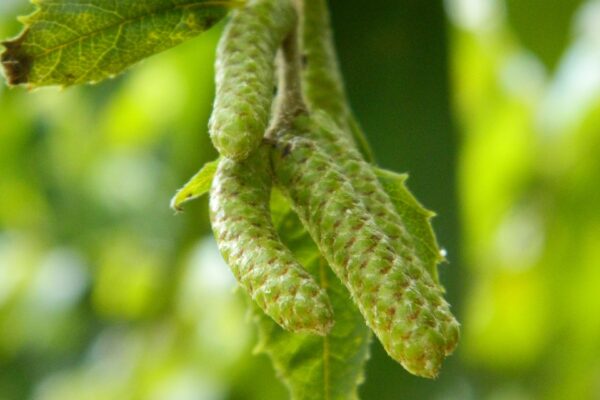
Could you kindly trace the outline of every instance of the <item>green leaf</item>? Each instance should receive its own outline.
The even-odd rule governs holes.
[[[290,390],[292,400],[339,400],[358,399],[357,388],[364,379],[364,365],[369,355],[370,331],[367,327],[362,316],[353,303],[346,289],[334,274],[320,254],[318,249],[285,199],[278,191],[274,191],[272,198],[273,221],[278,228],[282,241],[289,247],[300,262],[321,284],[326,289],[334,310],[335,324],[330,334],[324,337],[307,334],[293,334],[282,329],[256,307],[254,315],[259,331],[259,343],[256,350],[267,354],[272,360],[277,373]]]
[[[182,211],[182,205],[187,202],[198,198],[205,194],[209,191],[220,160],[218,159],[207,163],[180,189],[177,192],[170,202],[170,207],[176,211]]]
[[[376,174],[385,191],[390,197],[395,206],[397,211],[404,222],[414,240],[418,257],[423,261],[427,269],[435,282],[439,283],[437,265],[445,259],[437,243],[436,237],[431,224],[431,220],[435,213],[424,208],[407,188],[405,183],[408,178],[408,174],[400,174],[390,171],[378,168],[374,168]]]
[[[0,57],[9,85],[25,84],[30,88],[53,85],[65,86],[87,83],[95,83],[114,76],[138,61],[175,46],[205,31],[225,16],[229,7],[239,4],[237,0],[41,0],[32,0],[38,8],[34,13],[20,19],[26,27],[18,37],[3,43],[6,48]]]

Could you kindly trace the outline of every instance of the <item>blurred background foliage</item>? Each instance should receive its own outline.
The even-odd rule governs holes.
[[[374,343],[361,396],[365,399],[487,399],[494,400],[565,399],[600,400],[600,127],[600,0],[489,0],[401,1],[332,1],[334,25],[349,94],[382,166],[411,174],[409,185],[426,206],[437,211],[436,228],[451,262],[441,267],[441,276],[464,330],[458,353],[449,359],[437,382],[410,377]],[[0,400],[162,399],[169,400],[286,399],[285,389],[278,383],[266,357],[251,354],[256,335],[231,276],[217,252],[208,223],[206,198],[189,205],[183,215],[175,215],[167,208],[171,194],[205,162],[215,157],[206,129],[213,95],[213,54],[219,26],[196,40],[150,59],[119,78],[98,86],[29,92],[0,85]],[[0,37],[12,36],[20,30],[14,16],[31,11],[27,0],[0,1]]]

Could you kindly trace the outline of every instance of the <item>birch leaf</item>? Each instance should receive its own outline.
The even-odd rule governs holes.
[[[32,14],[21,18],[24,28],[19,36],[3,43],[5,50],[0,57],[9,85],[26,84],[30,89],[42,86],[65,86],[87,83],[95,83],[114,76],[140,60],[175,46],[207,30],[226,15],[229,7],[239,4],[237,0],[32,0],[38,9]]]

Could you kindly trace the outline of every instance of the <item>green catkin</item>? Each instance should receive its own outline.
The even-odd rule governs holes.
[[[327,294],[304,268],[296,261],[291,253],[280,240],[272,224],[269,205],[272,181],[268,150],[263,145],[251,157],[241,163],[224,158],[220,162],[212,184],[210,195],[210,208],[211,222],[220,251],[239,282],[264,311],[285,329],[296,332],[305,332],[324,335],[329,332],[333,324],[333,315]]]
[[[291,200],[294,208],[336,274],[348,289],[370,327],[379,338],[387,352],[413,374],[428,377],[437,377],[443,358],[451,353],[457,344],[459,332],[458,325],[442,295],[441,289],[424,269],[414,262],[414,255],[406,250],[397,253],[387,237],[378,227],[345,175],[325,153],[310,139],[295,137],[280,137],[275,143],[271,156],[277,179],[283,190]]]
[[[437,269],[437,264],[443,260],[443,256],[414,237],[410,235],[390,198],[381,185],[371,165],[366,162],[358,151],[353,147],[351,142],[331,118],[325,113],[321,111],[314,111],[310,118],[306,117],[304,121],[298,121],[307,126],[306,135],[317,142],[324,151],[335,161],[336,165],[340,167],[351,182],[354,189],[361,198],[366,209],[372,216],[376,224],[390,240],[397,254],[412,248],[412,255],[429,273],[434,281],[438,282]],[[423,260],[433,260],[427,263]]]
[[[275,67],[274,62],[277,51],[285,37],[294,26],[296,19],[296,12],[290,0],[250,0],[244,8],[234,10],[222,36],[217,50],[216,69],[216,94],[213,112],[210,123],[210,134],[214,145],[222,155],[235,160],[243,160],[260,145],[269,122],[275,84]]]
[[[323,110],[333,117],[337,123],[343,124],[348,113],[347,100],[338,62],[333,44],[328,10],[326,0],[303,0],[302,5],[302,11],[301,15],[303,60],[302,77],[304,94],[311,108]]]
[[[328,9],[326,0],[302,0],[301,25],[302,55],[303,62],[302,71],[302,83],[304,97],[311,111],[323,110],[343,129],[338,132],[345,136],[352,146],[358,148],[366,160],[370,161],[374,159],[373,153],[363,133],[350,108],[336,54]]]

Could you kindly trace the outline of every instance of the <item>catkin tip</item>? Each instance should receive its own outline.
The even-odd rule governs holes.
[[[434,379],[438,377],[442,364],[444,356],[443,352],[436,349],[424,349],[421,353],[417,354],[410,358],[400,361],[401,365],[409,372],[417,376],[430,379]]]

